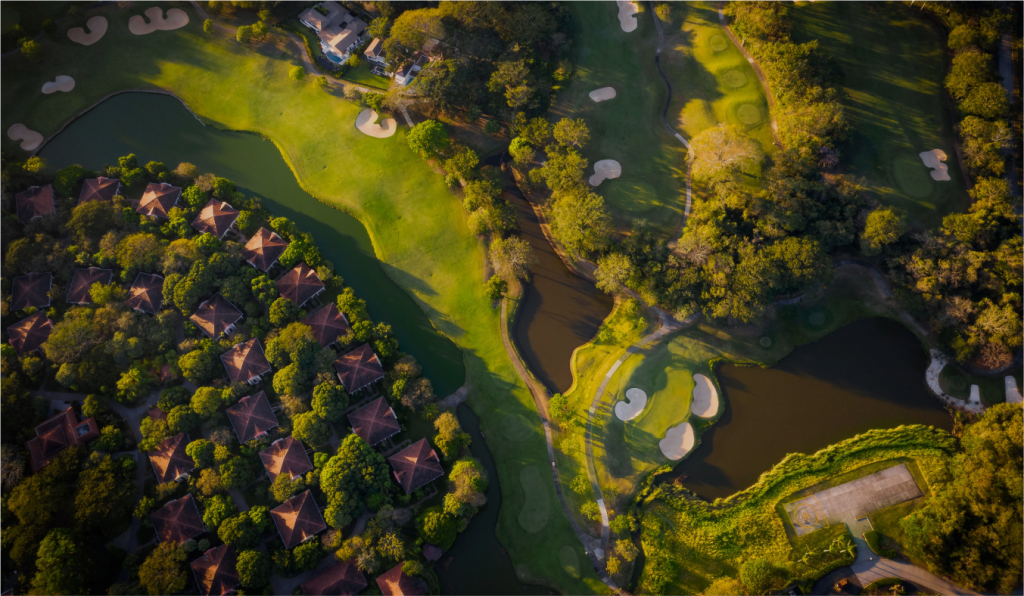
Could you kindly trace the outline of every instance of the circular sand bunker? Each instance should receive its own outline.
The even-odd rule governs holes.
[[[939,149],[934,149],[930,151],[921,152],[919,155],[924,165],[932,170],[930,174],[933,180],[940,181],[950,181],[947,165],[943,163],[947,158],[946,153]]]
[[[39,132],[29,129],[21,123],[16,123],[9,128],[6,135],[12,140],[17,141],[21,140],[20,147],[24,150],[31,151],[39,147],[43,140],[43,136]]]
[[[72,77],[65,75],[58,75],[54,81],[49,81],[43,84],[42,89],[42,94],[51,94],[58,91],[65,92],[69,92],[73,90],[75,86],[75,82]]]
[[[632,1],[617,0],[617,4],[619,9],[618,16],[621,28],[625,32],[633,32],[637,27],[637,19],[635,16],[639,11],[637,3]]]
[[[715,35],[710,38],[709,43],[710,47],[716,52],[720,52],[724,50],[728,47],[728,42],[723,35]]]
[[[355,125],[360,132],[369,136],[377,138],[386,138],[394,135],[397,129],[397,121],[393,118],[387,118],[378,123],[376,121],[378,117],[377,113],[372,109],[366,107],[357,117]]]
[[[620,401],[615,404],[615,414],[620,420],[625,421],[633,419],[640,415],[646,406],[648,399],[647,395],[643,390],[636,388],[630,388],[625,395],[627,401]]]
[[[918,155],[902,154],[894,158],[892,164],[892,172],[897,184],[906,195],[917,199],[929,197],[934,189],[934,182],[928,171],[923,165],[921,159]]]
[[[172,8],[167,11],[167,18],[164,17],[162,8],[155,6],[147,9],[144,13],[150,22],[147,23],[145,18],[139,15],[132,16],[129,20],[129,31],[135,35],[145,35],[160,30],[168,31],[178,29],[187,25],[189,21],[187,14],[179,8]]]
[[[101,16],[96,16],[91,18],[86,22],[86,26],[89,32],[81,27],[70,28],[67,33],[69,39],[74,42],[87,46],[95,43],[101,39],[106,33],[108,26],[108,22],[106,18]]]
[[[589,95],[590,99],[596,102],[606,101],[616,97],[616,90],[612,87],[603,87],[590,92]]]
[[[671,460],[678,460],[685,456],[693,447],[695,442],[695,437],[692,426],[687,421],[682,424],[669,428],[664,439],[659,442],[659,446],[664,456]]]
[[[594,165],[594,169],[595,173],[589,177],[589,184],[592,186],[598,186],[606,179],[611,179],[618,178],[621,174],[621,165],[615,160],[606,159],[598,161]]]
[[[691,412],[695,415],[702,418],[711,418],[718,412],[719,400],[717,390],[712,381],[706,376],[702,374],[695,374],[694,379],[695,385],[692,393],[693,397],[691,405]]]
[[[747,103],[739,106],[737,110],[737,117],[743,124],[750,125],[754,125],[761,122],[761,112],[759,108],[752,104]]]
[[[741,70],[736,69],[725,72],[722,76],[723,81],[728,87],[737,88],[744,86],[747,82],[747,77]]]

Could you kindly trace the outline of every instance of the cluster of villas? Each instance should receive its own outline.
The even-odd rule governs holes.
[[[346,414],[352,431],[372,447],[383,449],[396,483],[409,495],[444,475],[439,457],[426,439],[393,444],[392,438],[402,430],[394,411],[379,390],[385,374],[380,360],[367,343],[341,354],[333,364],[339,382],[357,401]],[[12,280],[11,312],[34,306],[40,310],[8,328],[9,342],[19,355],[40,349],[54,327],[43,309],[50,307],[51,273],[30,273]],[[64,449],[86,443],[99,435],[99,428],[93,417],[79,422],[72,407],[37,425],[36,436],[27,443],[32,470],[37,473]],[[291,549],[327,529],[321,510],[309,489],[270,511],[285,548]],[[225,410],[240,445],[272,436],[280,430],[277,416],[264,391],[257,391]],[[203,595],[233,593],[240,584],[236,567],[237,553],[226,543],[209,550],[190,564]],[[159,541],[181,544],[206,532],[194,498],[189,493],[150,515]],[[271,483],[282,473],[294,480],[313,470],[309,448],[290,435],[274,439],[259,455]],[[194,460],[185,452],[190,439],[184,432],[158,444],[148,455],[158,484],[185,481],[196,469]],[[220,357],[231,381],[256,385],[272,370],[258,337],[234,346]],[[349,560],[334,564],[300,586],[306,594],[356,594],[367,586],[366,576]],[[214,339],[230,334],[244,313],[222,296],[218,294],[202,302],[190,319],[206,336]],[[278,293],[302,308],[326,290],[316,271],[301,262],[276,279]],[[275,266],[289,244],[274,232],[262,228],[247,241],[242,255],[249,264],[265,274]],[[332,301],[309,314],[303,322],[310,326],[316,340],[324,347],[338,347],[338,340],[351,329],[345,316]],[[162,306],[163,276],[139,273],[128,292],[125,305],[145,314],[157,314]],[[210,233],[222,240],[234,228],[239,212],[226,203],[212,198],[191,224],[199,233]],[[148,185],[135,210],[148,217],[165,218],[181,197],[181,189],[165,183]],[[18,216],[23,223],[55,212],[52,185],[31,188],[15,196]],[[76,270],[65,301],[81,306],[92,303],[89,291],[94,283],[110,284],[114,271],[92,267]],[[423,580],[405,575],[400,564],[375,579],[378,587],[384,595],[426,594]],[[102,177],[85,181],[79,201],[110,200],[120,191],[119,181]],[[149,417],[166,419],[166,413],[155,407]],[[441,554],[437,548],[427,544],[423,552]]]

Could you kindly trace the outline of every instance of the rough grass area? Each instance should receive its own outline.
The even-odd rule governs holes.
[[[939,225],[943,216],[953,211],[964,211],[969,203],[965,182],[955,154],[953,124],[942,86],[946,71],[945,36],[939,27],[913,10],[899,3],[856,4],[833,2],[803,3],[790,9],[794,24],[793,37],[797,44],[817,39],[823,50],[836,59],[845,73],[845,112],[852,133],[841,161],[847,172],[864,178],[871,194],[884,204],[906,209],[913,227],[921,229]],[[937,148],[946,152],[950,181],[933,181],[917,154]]]

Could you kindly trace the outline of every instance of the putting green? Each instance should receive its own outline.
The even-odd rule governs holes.
[[[533,431],[520,414],[510,414],[503,417],[500,424],[502,436],[508,440],[514,442],[519,442],[529,437]]]
[[[737,118],[743,123],[747,125],[755,125],[760,123],[762,119],[761,111],[757,106],[747,103],[740,105],[737,109]]]
[[[892,174],[899,187],[906,195],[918,199],[930,197],[934,190],[934,184],[929,173],[929,169],[925,167],[919,156],[908,154],[900,154],[892,161]]]
[[[734,69],[726,72],[722,76],[722,80],[728,87],[735,88],[739,88],[744,86],[748,80],[747,76],[739,70]]]
[[[709,43],[710,47],[716,52],[721,52],[728,48],[729,44],[728,40],[722,35],[715,35],[709,38]]]
[[[579,559],[575,549],[568,545],[563,545],[559,552],[559,558],[565,572],[570,576],[574,578],[579,578],[580,574]]]
[[[524,493],[524,502],[518,517],[519,524],[527,531],[531,533],[539,532],[548,524],[551,513],[551,505],[547,490],[540,472],[534,466],[526,466],[521,469],[520,476],[520,483]]]

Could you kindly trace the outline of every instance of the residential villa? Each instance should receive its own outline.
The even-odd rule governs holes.
[[[205,528],[192,495],[190,493],[178,499],[170,501],[161,508],[150,515],[155,530],[160,542],[170,542],[179,545],[205,532]]]
[[[48,293],[52,287],[52,273],[37,273],[33,272],[26,275],[13,278],[11,290],[11,301],[9,305],[9,311],[19,311],[28,307],[43,308],[49,307],[51,303]]]
[[[278,427],[279,423],[264,392],[260,391],[255,394],[241,398],[239,402],[228,408],[226,412],[233,429],[240,444],[245,444],[254,439],[265,437],[271,429]]]
[[[96,201],[110,201],[113,197],[119,193],[120,183],[118,179],[107,178],[102,176],[95,179],[84,180],[78,203],[80,205],[87,202]]]
[[[286,549],[291,549],[297,545],[312,539],[320,532],[327,528],[325,521],[314,499],[310,490],[306,491],[289,499],[279,506],[271,510],[270,514],[277,528]]]
[[[242,312],[223,296],[218,294],[200,304],[196,311],[189,319],[210,339],[217,339],[222,334],[228,335],[232,332],[235,324],[243,318]]]
[[[329,595],[352,596],[366,588],[367,582],[365,575],[350,561],[341,561],[333,565],[321,573],[301,584],[302,592],[309,596],[325,596]]]
[[[72,408],[67,409],[41,423],[35,427],[36,436],[26,443],[28,449],[32,471],[36,474],[52,461],[54,457],[67,448],[85,444],[89,441],[99,436],[99,428],[95,419],[90,417],[83,421],[79,422]]]
[[[107,285],[111,283],[113,272],[111,269],[102,269],[94,267],[84,269],[77,269],[71,283],[66,300],[67,303],[82,305],[93,303],[90,293],[93,284],[98,283],[102,285]]]
[[[404,563],[400,563],[375,579],[376,583],[384,596],[423,596],[427,594],[427,588],[424,581],[418,578],[410,577],[403,572],[403,567]]]
[[[172,481],[183,481],[195,467],[195,462],[186,452],[186,447],[189,442],[188,434],[181,433],[165,440],[148,453],[154,471],[159,485]]]
[[[41,187],[35,186],[15,195],[16,209],[19,221],[22,223],[27,223],[33,219],[55,213],[55,205],[53,188],[52,184]]]
[[[279,278],[276,282],[276,288],[280,295],[286,298],[300,307],[304,306],[311,299],[325,291],[325,286],[316,272],[303,262],[297,265]]]
[[[143,273],[139,273],[129,291],[124,305],[135,310],[148,314],[156,314],[161,309],[163,297],[162,291],[164,279],[161,275]]]
[[[42,345],[48,338],[54,327],[44,311],[40,311],[8,327],[9,338],[8,342],[15,350],[18,355],[26,354],[40,349]]]
[[[363,52],[365,58],[368,62],[382,66],[386,66],[386,61],[383,49],[383,41],[379,38],[375,37]]]
[[[237,554],[233,548],[227,544],[222,545],[208,550],[201,556],[190,563],[195,580],[204,596],[221,596],[233,593],[240,584],[239,576],[236,569],[237,561]]]
[[[164,182],[159,184],[155,183],[149,183],[136,210],[138,214],[157,219],[166,219],[171,209],[176,206],[182,193],[182,189]]]
[[[281,474],[287,474],[293,481],[314,468],[301,442],[290,435],[288,437],[274,441],[268,448],[260,452],[260,457],[272,483]]]
[[[348,418],[354,433],[364,440],[368,445],[373,446],[401,431],[401,427],[393,410],[382,396],[381,397],[349,414]]]
[[[367,26],[365,22],[354,16],[337,2],[332,0],[328,0],[310,8],[300,14],[299,18],[302,23],[316,32],[323,52],[331,61],[339,64],[347,60],[351,52],[361,41]]]
[[[263,376],[271,371],[271,367],[264,354],[263,349],[257,337],[246,342],[237,344],[220,357],[227,371],[232,383],[243,382],[252,385],[257,384]]]
[[[334,364],[340,382],[348,393],[352,394],[384,378],[384,373],[382,365],[379,359],[368,344],[363,345],[337,359]]]
[[[288,245],[278,234],[261,227],[259,231],[247,242],[242,252],[243,259],[258,270],[265,273],[275,264],[284,252]]]
[[[307,316],[302,322],[311,328],[314,337],[323,348],[332,345],[341,337],[347,334],[350,330],[350,326],[345,315],[338,310],[335,302],[330,302],[329,304]]]
[[[223,238],[235,225],[240,212],[234,209],[230,204],[211,198],[191,224],[200,234],[209,233],[219,239]]]
[[[437,478],[443,476],[444,472],[437,454],[425,438],[421,440],[388,458],[393,470],[393,474],[407,495]]]

